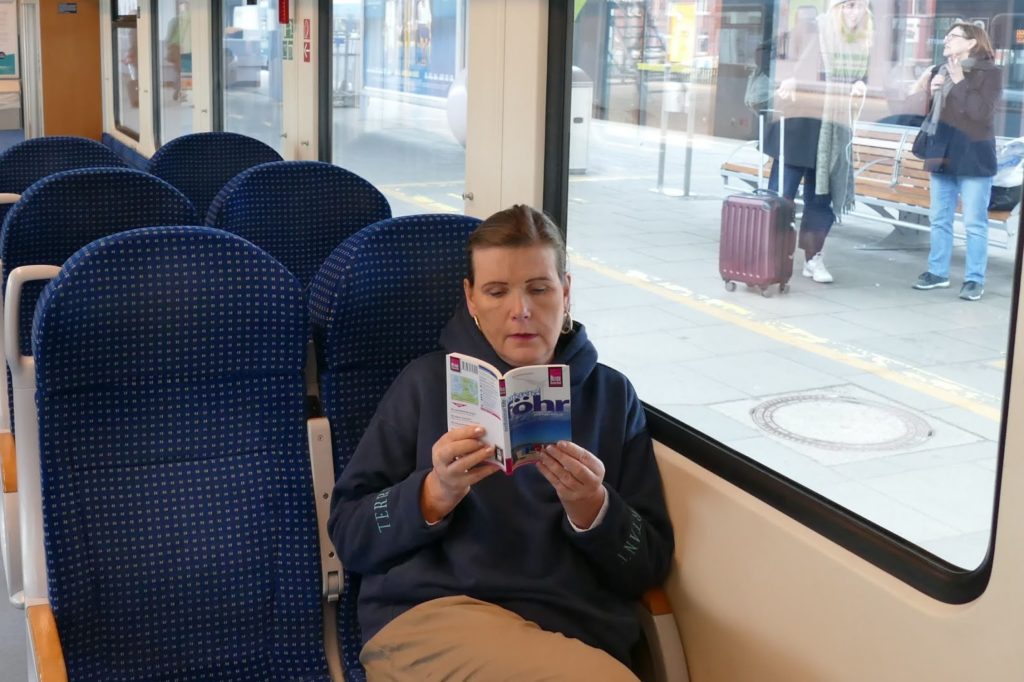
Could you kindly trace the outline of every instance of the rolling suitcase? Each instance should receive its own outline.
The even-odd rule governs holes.
[[[795,211],[794,202],[773,191],[761,187],[763,180],[763,163],[759,168],[758,187],[754,192],[729,196],[722,204],[719,269],[727,290],[735,291],[737,281],[760,289],[763,296],[771,296],[769,287],[777,283],[781,293],[788,291],[793,269],[793,260],[796,243],[796,232],[793,226]],[[780,119],[779,183],[781,187],[783,181],[785,132],[784,119]],[[765,118],[763,114],[759,117],[759,138],[763,149]]]

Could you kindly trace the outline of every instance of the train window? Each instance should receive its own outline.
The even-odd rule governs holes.
[[[113,0],[112,11],[112,27],[114,67],[114,110],[116,127],[126,134],[138,140],[139,132],[138,32],[136,27],[138,7],[138,0]]]
[[[284,151],[283,138],[283,51],[297,49],[298,41],[293,41],[291,24],[281,25],[278,21],[278,1],[272,0],[251,4],[243,0],[223,0],[223,48],[222,73],[224,130],[243,134],[259,139],[280,152]]]
[[[911,4],[895,0],[723,3],[590,1],[574,3],[567,216],[575,315],[585,323],[605,361],[628,373],[642,398],[680,434],[695,434],[718,455],[774,472],[856,515],[881,538],[925,549],[949,570],[982,566],[990,540],[1001,439],[1009,334],[1016,305],[1018,212],[1024,169],[1022,110],[1024,78],[1024,14],[979,16],[980,2],[937,0],[911,16]],[[759,193],[776,164],[759,147],[778,157],[780,120],[786,119],[784,194],[797,198],[795,231],[785,227],[788,202]],[[931,137],[917,139],[923,123]]]
[[[331,57],[333,120],[333,162],[361,175],[385,192],[395,215],[435,212],[462,213],[465,172],[466,102],[466,26],[467,0],[333,0]]]
[[[193,131],[192,63],[191,12],[189,0],[156,0],[156,27],[157,37],[153,63],[155,70],[154,83],[158,83],[159,97],[159,139],[161,143]]]

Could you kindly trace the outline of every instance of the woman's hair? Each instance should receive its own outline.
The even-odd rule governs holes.
[[[976,25],[964,22],[959,22],[954,24],[948,29],[947,34],[956,29],[960,29],[968,39],[972,39],[976,41],[975,45],[970,51],[969,56],[975,59],[985,59],[992,60],[996,57],[989,38],[984,29]]]
[[[866,51],[871,47],[874,30],[873,15],[868,0],[855,0],[864,6],[864,13],[858,24],[852,31],[848,30],[842,16],[842,7],[848,0],[832,3],[829,12],[829,19],[828,23],[835,44],[827,45],[834,49],[838,49],[840,44],[847,43],[859,44]]]
[[[472,233],[467,242],[468,278],[471,286],[474,282],[473,253],[475,249],[500,247],[513,248],[543,245],[551,247],[555,253],[557,273],[560,279],[564,281],[566,269],[566,250],[565,243],[559,230],[552,220],[541,212],[529,206],[519,204],[498,212],[485,219]]]

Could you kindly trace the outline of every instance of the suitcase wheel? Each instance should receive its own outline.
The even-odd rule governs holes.
[[[790,291],[790,287],[789,283],[780,283],[779,288],[780,293],[784,294],[789,292]]]
[[[731,292],[736,290],[737,285],[735,281],[726,280],[724,284],[725,284],[725,288],[726,290]]]
[[[767,298],[772,296],[771,288],[767,287],[760,287],[760,292],[763,297]]]

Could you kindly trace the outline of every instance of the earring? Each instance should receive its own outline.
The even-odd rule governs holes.
[[[474,321],[478,329],[481,329],[481,327],[477,316],[473,315],[472,318]]]
[[[570,311],[567,309],[564,317],[563,324],[561,328],[561,334],[567,334],[571,332],[573,328],[573,320]]]

